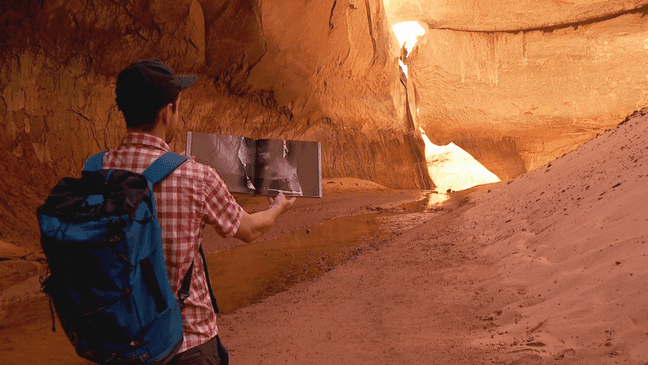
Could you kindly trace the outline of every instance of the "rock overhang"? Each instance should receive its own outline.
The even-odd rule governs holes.
[[[461,1],[450,4],[442,1],[386,0],[387,13],[391,23],[416,20],[429,26],[406,61],[416,97],[419,122],[433,142],[440,144],[455,143],[468,151],[502,179],[510,179],[526,171],[534,169],[568,152],[620,122],[635,110],[645,106],[648,69],[643,61],[647,51],[645,43],[648,36],[644,19],[648,1],[583,1],[561,2],[507,1],[494,3],[489,1]]]

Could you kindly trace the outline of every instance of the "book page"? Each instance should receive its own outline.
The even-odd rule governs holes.
[[[280,192],[288,196],[322,197],[321,158],[321,144],[317,142],[282,140],[257,140],[256,144],[257,160],[256,158],[255,185],[263,195],[276,195]]]
[[[254,179],[255,140],[238,136],[206,134],[193,132],[188,132],[187,137],[187,147],[186,151],[187,155],[196,157],[196,161],[213,167],[227,185],[230,192],[253,194],[258,193],[254,185]]]

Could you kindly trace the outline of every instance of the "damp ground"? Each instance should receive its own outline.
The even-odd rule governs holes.
[[[299,282],[309,280],[326,272],[340,263],[356,256],[366,249],[377,247],[382,242],[412,226],[417,225],[430,218],[429,214],[442,210],[443,202],[448,199],[447,195],[421,191],[417,200],[386,208],[375,206],[365,207],[372,213],[337,217],[314,226],[297,230],[290,235],[268,241],[238,246],[206,256],[215,294],[219,301],[219,308],[223,314],[231,313],[238,309],[262,300]]]

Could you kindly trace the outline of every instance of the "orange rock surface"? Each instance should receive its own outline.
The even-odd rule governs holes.
[[[509,179],[525,171],[532,170],[568,152],[621,121],[628,115],[648,103],[648,67],[646,63],[648,30],[644,17],[647,10],[646,1],[583,1],[561,2],[513,1],[494,2],[488,1],[392,1],[386,6],[391,22],[416,20],[429,27],[406,61],[415,90],[419,121],[432,141],[438,144],[453,142],[466,150],[502,179]]]
[[[423,142],[418,133],[411,134],[405,107],[405,89],[400,80],[397,57],[398,47],[387,20],[381,0],[353,3],[337,1],[316,2],[296,1],[285,2],[168,0],[99,2],[54,0],[43,3],[8,1],[0,6],[0,156],[4,160],[0,171],[0,238],[36,244],[35,209],[58,177],[78,174],[85,159],[92,154],[117,145],[126,131],[114,100],[114,85],[117,72],[139,58],[159,58],[181,73],[194,73],[200,76],[199,83],[185,92],[181,106],[183,130],[247,136],[254,138],[285,138],[321,141],[324,177],[355,177],[394,187],[414,188],[432,185],[429,178],[416,164],[424,160]],[[184,151],[184,138],[177,138],[171,147],[178,152]]]

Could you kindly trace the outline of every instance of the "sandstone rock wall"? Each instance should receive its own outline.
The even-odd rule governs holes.
[[[590,23],[605,20],[626,13],[635,13],[645,11],[648,1],[644,0],[573,0],[565,1],[559,0],[549,1],[527,0],[457,0],[453,1],[441,0],[384,0],[387,14],[391,23],[395,23],[407,21],[421,21],[437,29],[449,29],[469,31],[483,31],[490,32],[503,31],[538,30],[555,27],[562,27],[568,24]]]
[[[416,158],[423,158],[420,136],[411,136],[405,106],[405,89],[401,83],[398,62],[398,46],[387,20],[381,0],[309,1],[304,0],[287,2],[263,2],[260,13],[267,50],[263,57],[249,73],[245,93],[250,95],[259,90],[272,90],[270,105],[282,105],[284,113],[293,116],[294,129],[307,138],[325,141],[324,158],[327,162],[325,174],[329,176],[354,176],[372,180],[388,186],[414,186],[431,185],[428,177],[419,175],[415,168]],[[417,147],[412,151],[410,138],[417,140]],[[409,176],[410,182],[401,181],[404,176]],[[406,153],[398,153],[406,148]]]
[[[324,177],[346,176],[372,180],[387,186],[415,188],[430,178],[419,174],[415,163],[422,154],[422,144],[412,150],[404,103],[405,91],[398,78],[397,45],[390,33],[381,0],[350,0],[261,2],[257,0],[141,0],[70,0],[26,1],[10,0],[0,4],[0,156],[0,239],[36,245],[35,210],[58,177],[76,175],[89,155],[118,144],[126,130],[114,100],[114,83],[118,71],[139,58],[159,58],[181,73],[196,73],[201,77],[199,83],[185,92],[181,106],[183,130],[242,135],[257,138],[284,138],[322,141]],[[178,152],[184,151],[184,138],[177,138],[171,147]]]
[[[576,1],[568,5],[561,2],[496,2],[477,1],[451,7],[447,6],[425,18],[434,26],[423,36],[407,61],[416,92],[419,120],[432,142],[444,144],[452,141],[468,151],[503,180],[544,164],[572,150],[604,130],[617,124],[634,111],[648,104],[648,25],[645,21],[644,2],[599,1],[595,2]],[[524,7],[518,7],[517,3],[528,5],[524,18],[517,17]],[[506,12],[501,7],[511,5],[511,12]],[[440,2],[423,2],[421,6],[432,3],[439,6]]]

